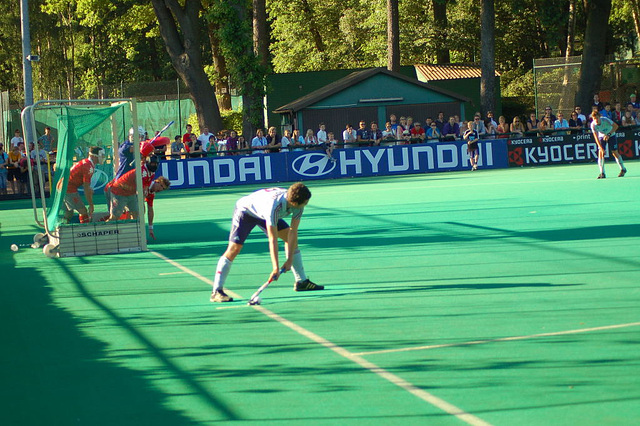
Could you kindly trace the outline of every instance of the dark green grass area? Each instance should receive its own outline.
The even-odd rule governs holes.
[[[226,246],[234,202],[258,186],[172,191],[156,197],[156,236],[145,253],[47,260],[40,251],[23,247],[17,254],[8,250],[11,243],[28,244],[37,231],[28,200],[0,203],[1,330],[4,342],[0,357],[3,368],[0,425],[94,425],[297,424],[361,424],[632,425],[640,416],[640,162],[628,162],[628,176],[597,181],[595,165],[581,165],[308,182],[313,194],[302,220],[299,239],[308,276],[328,288],[324,292],[297,293],[292,290],[293,278],[289,272],[263,292],[263,311],[244,305],[271,270],[266,237],[255,230],[232,267],[226,287],[242,298],[225,306],[208,302],[216,262]],[[474,416],[460,419],[420,397],[422,391]],[[410,385],[402,387],[389,381],[390,374]],[[607,164],[609,175],[614,176],[615,164]],[[277,322],[269,311],[291,323]]]

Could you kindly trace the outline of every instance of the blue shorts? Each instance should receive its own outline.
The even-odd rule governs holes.
[[[605,144],[603,139],[600,139],[601,144],[602,142],[603,148],[609,147],[608,148],[609,152],[618,150],[618,143],[616,135],[612,135]]]
[[[265,219],[258,219],[243,211],[235,209],[233,217],[232,226],[230,231],[229,242],[243,245],[248,236],[255,226],[257,226],[267,235],[267,227]],[[277,226],[278,231],[289,228],[289,225],[282,219],[278,219]]]

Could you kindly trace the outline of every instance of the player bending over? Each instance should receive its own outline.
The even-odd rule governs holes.
[[[79,212],[79,218],[81,223],[89,223],[94,210],[93,195],[93,190],[91,187],[91,181],[96,165],[104,163],[104,149],[94,146],[89,149],[89,153],[87,158],[80,161],[73,165],[70,171],[68,183],[63,205],[64,207],[64,218],[68,221],[72,218],[74,210]],[[85,197],[89,206],[88,210],[78,192],[79,186],[83,186]],[[58,191],[62,189],[62,180],[59,180],[57,184]]]
[[[604,167],[606,150],[606,145],[614,157],[620,168],[620,172],[618,177],[623,177],[627,172],[622,158],[618,151],[618,147],[617,138],[615,134],[618,128],[618,125],[610,119],[606,117],[602,117],[598,111],[594,110],[591,115],[593,119],[590,126],[599,149],[598,152],[598,164],[600,172],[597,179],[602,179],[606,178]]]
[[[136,220],[138,216],[138,206],[135,176],[136,170],[134,169],[127,172],[119,178],[110,181],[105,188],[105,195],[107,203],[109,207],[109,217],[107,221],[117,220],[121,218],[124,213],[128,213],[129,217]],[[143,189],[145,200],[147,204],[150,236],[155,239],[153,228],[153,220],[154,216],[153,203],[155,194],[169,188],[170,182],[167,178],[162,176],[153,181],[145,167],[143,167]]]
[[[292,270],[295,278],[294,291],[307,291],[324,290],[323,286],[315,284],[308,279],[304,270],[301,253],[298,247],[298,229],[304,209],[311,197],[309,189],[303,183],[295,183],[287,189],[281,188],[272,188],[259,190],[242,198],[237,201],[233,215],[228,248],[218,261],[210,302],[229,302],[234,300],[224,292],[224,285],[233,261],[240,252],[247,237],[255,226],[260,227],[268,236],[272,269],[270,279],[277,280],[280,273],[278,254],[278,237],[285,242],[286,261],[283,266],[284,271]],[[292,214],[291,227],[282,219]]]

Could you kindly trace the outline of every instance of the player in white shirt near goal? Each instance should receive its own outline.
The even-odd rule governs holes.
[[[623,177],[627,171],[624,165],[623,159],[618,151],[618,147],[617,138],[615,134],[618,128],[618,125],[610,119],[606,117],[602,117],[598,111],[594,110],[591,115],[592,119],[593,119],[590,126],[599,149],[598,154],[598,164],[600,172],[597,179],[602,179],[606,178],[604,165],[607,146],[620,168],[619,177]]]
[[[272,270],[269,279],[277,280],[280,274],[281,269],[278,256],[278,237],[285,242],[286,262],[281,266],[284,271],[292,270],[295,278],[294,291],[307,291],[324,290],[323,286],[311,282],[306,275],[304,270],[301,253],[298,247],[298,229],[303,212],[311,197],[311,192],[303,183],[295,183],[287,189],[281,188],[271,188],[259,190],[239,199],[236,204],[233,216],[229,239],[229,244],[225,252],[218,261],[210,302],[229,302],[234,300],[224,292],[224,288],[226,280],[234,260],[241,250],[246,239],[255,226],[260,227],[269,238],[269,249],[272,265]],[[287,224],[283,219],[291,214],[291,225]]]

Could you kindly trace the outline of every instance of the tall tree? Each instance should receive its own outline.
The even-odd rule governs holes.
[[[254,53],[259,59],[262,66],[269,69],[270,60],[269,53],[269,39],[267,21],[266,4],[266,0],[253,0],[253,39]]]
[[[202,26],[199,17],[201,6],[200,0],[184,0],[184,7],[176,0],[151,0],[158,22],[160,31],[173,66],[180,77],[190,91],[190,96],[194,103],[200,128],[222,129],[222,122],[214,91],[204,70],[201,54],[200,34],[202,30]]]
[[[436,64],[447,64],[451,62],[450,53],[447,43],[447,35],[449,31],[447,15],[447,0],[432,0],[434,23],[436,38]]]
[[[220,41],[220,48],[226,62],[232,85],[238,90],[242,97],[243,111],[243,117],[242,134],[248,138],[255,133],[256,129],[264,125],[264,113],[263,100],[265,91],[266,71],[253,49],[252,26],[251,12],[248,8],[246,0],[219,0],[207,12],[209,21],[224,22],[218,29],[218,37]]]
[[[636,44],[640,42],[640,1],[638,0],[631,0],[632,15],[633,19],[634,27],[636,35]]]
[[[482,0],[481,19],[481,85],[480,89],[481,101],[481,108],[483,113],[490,111],[495,111],[495,13],[494,0]]]
[[[387,52],[388,62],[387,67],[389,71],[400,72],[400,54],[399,31],[399,19],[398,0],[387,0]]]
[[[576,96],[576,105],[580,105],[584,111],[590,111],[591,97],[599,90],[603,71],[602,69],[605,57],[608,25],[609,17],[611,13],[612,4],[612,0],[585,0],[587,17],[584,45],[582,60],[578,82],[578,88]]]
[[[215,77],[214,81],[215,89],[218,99],[219,108],[223,110],[230,110],[232,109],[229,79],[229,74],[227,69],[226,60],[220,47],[220,41],[218,36],[220,24],[216,21],[210,21],[208,24],[208,34],[211,47]]]
[[[566,45],[565,58],[565,66],[563,74],[563,84],[562,95],[559,101],[558,110],[570,110],[573,106],[572,104],[574,100],[574,94],[572,90],[574,84],[570,84],[571,76],[571,69],[568,64],[571,56],[573,55],[575,37],[576,17],[576,0],[569,0],[569,13]]]

